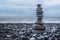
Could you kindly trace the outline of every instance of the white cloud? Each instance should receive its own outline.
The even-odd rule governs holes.
[[[33,6],[34,7],[30,6],[26,6],[22,5],[22,6],[10,5],[0,5],[0,8],[6,9],[10,9],[13,8],[11,9],[16,8],[14,9],[18,8],[16,9],[20,8],[25,9],[26,8],[30,8],[28,9],[32,8],[36,8],[36,5],[35,7]]]
[[[28,9],[32,8],[36,8],[37,1],[35,0],[0,0],[0,8],[5,9],[11,9],[16,8],[14,9],[18,8],[16,9],[20,8],[25,9],[27,8]]]
[[[1,4],[6,4],[17,5],[28,5],[26,6],[31,5],[37,4],[36,3],[36,1],[34,0],[7,0],[3,1],[0,1]]]
[[[34,12],[30,11],[31,10],[35,8],[36,6],[36,2],[37,4],[36,0],[0,0],[0,11],[2,11],[2,13],[0,13],[0,16],[16,16],[17,13],[23,11],[21,12],[24,12],[25,14],[29,14],[30,12],[30,14]],[[7,12],[10,11],[10,12],[12,11],[16,14],[9,13]],[[16,12],[16,13],[14,12],[15,10]],[[6,14],[8,15],[3,15]],[[18,15],[17,14],[17,16],[18,16]],[[22,14],[23,14],[23,13],[22,13]]]
[[[60,0],[46,0],[45,3],[46,5],[44,6],[50,7],[48,6],[60,5]]]
[[[12,14],[14,13],[10,14],[12,13],[0,13],[0,16],[17,16],[17,14]]]
[[[28,8],[32,7],[30,8],[36,7],[36,4],[41,3],[44,1],[42,0],[0,0],[0,7],[2,7],[2,6],[6,8],[6,7],[9,8],[7,7],[16,8],[14,7],[21,8],[19,7],[24,8]]]

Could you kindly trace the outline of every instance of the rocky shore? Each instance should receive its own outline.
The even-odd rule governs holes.
[[[34,24],[35,23],[0,23],[0,40],[60,40],[60,23],[44,23],[44,24],[46,28],[46,29],[45,33],[41,34],[37,34],[35,33],[33,28]]]

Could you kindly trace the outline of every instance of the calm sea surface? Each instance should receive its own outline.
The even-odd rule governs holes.
[[[0,17],[0,23],[32,23],[36,22],[37,18],[35,17]],[[48,23],[60,23],[60,17],[45,17],[44,19],[43,17],[43,22]]]

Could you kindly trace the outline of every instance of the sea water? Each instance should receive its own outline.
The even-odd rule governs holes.
[[[36,17],[0,17],[0,23],[34,23],[38,20],[37,19]],[[42,21],[45,23],[60,23],[60,17],[44,17]]]

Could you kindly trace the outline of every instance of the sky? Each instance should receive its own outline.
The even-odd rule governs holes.
[[[29,17],[36,17],[36,10],[37,4],[40,4],[38,3],[42,4],[43,10],[44,11],[43,15],[46,17],[60,17],[60,0],[0,0],[0,16],[17,16],[26,17],[24,16]]]

